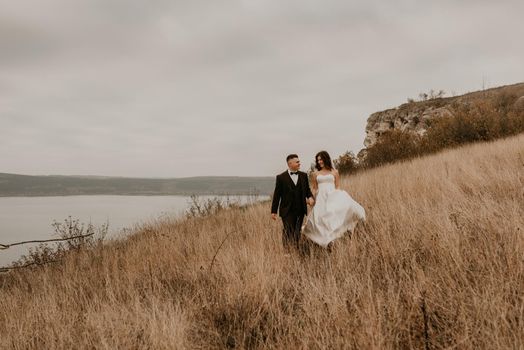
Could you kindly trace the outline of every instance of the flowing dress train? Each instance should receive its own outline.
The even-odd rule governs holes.
[[[315,204],[303,228],[303,234],[311,240],[323,247],[327,247],[330,242],[344,235],[345,232],[352,231],[358,222],[365,219],[365,209],[358,203],[345,191],[336,189],[335,186],[335,178],[333,174],[317,175],[318,188],[318,192],[315,200]]]

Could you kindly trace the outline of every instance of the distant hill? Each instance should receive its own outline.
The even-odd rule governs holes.
[[[273,189],[274,177],[225,177],[215,176],[162,179],[158,178],[136,178],[93,176],[63,176],[59,175],[39,176],[0,173],[0,196],[52,196],[75,195],[199,195],[220,195],[227,194],[231,195],[252,194],[258,194],[265,195],[270,194]]]

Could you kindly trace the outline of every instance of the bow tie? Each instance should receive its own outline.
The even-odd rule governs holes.
[[[290,175],[298,175],[298,172],[290,172]]]

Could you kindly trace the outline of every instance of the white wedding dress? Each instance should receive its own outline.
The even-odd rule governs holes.
[[[318,191],[317,195],[315,199],[315,204],[303,228],[303,234],[314,242],[324,247],[334,240],[344,235],[345,232],[353,230],[357,223],[361,220],[365,220],[365,209],[358,203],[345,191],[335,189],[335,178],[333,174],[317,175]]]

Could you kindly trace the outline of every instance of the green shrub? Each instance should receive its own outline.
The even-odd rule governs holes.
[[[452,105],[453,116],[444,117],[434,120],[424,137],[423,142],[423,148],[430,152],[467,143],[482,141],[488,141],[516,134],[524,131],[524,113],[515,109],[514,104],[516,96],[501,94],[490,100],[479,100],[473,103],[457,105]]]
[[[414,133],[396,130],[385,132],[374,145],[368,149],[365,159],[364,166],[368,168],[373,167],[403,159],[407,159],[416,156],[420,154],[420,137]]]
[[[350,174],[354,172],[359,169],[359,164],[357,158],[354,154],[353,152],[349,151],[341,155],[336,159],[334,160],[334,164],[335,168],[339,171],[340,174]]]
[[[74,219],[70,216],[62,222],[54,221],[52,225],[54,229],[54,237],[65,240],[57,243],[41,243],[34,247],[28,249],[28,253],[22,256],[16,261],[12,263],[12,267],[22,267],[36,265],[42,265],[61,260],[67,255],[85,249],[93,249],[103,244],[109,228],[109,223],[102,224],[101,226],[96,227],[91,223],[86,224],[81,223],[79,219]]]

